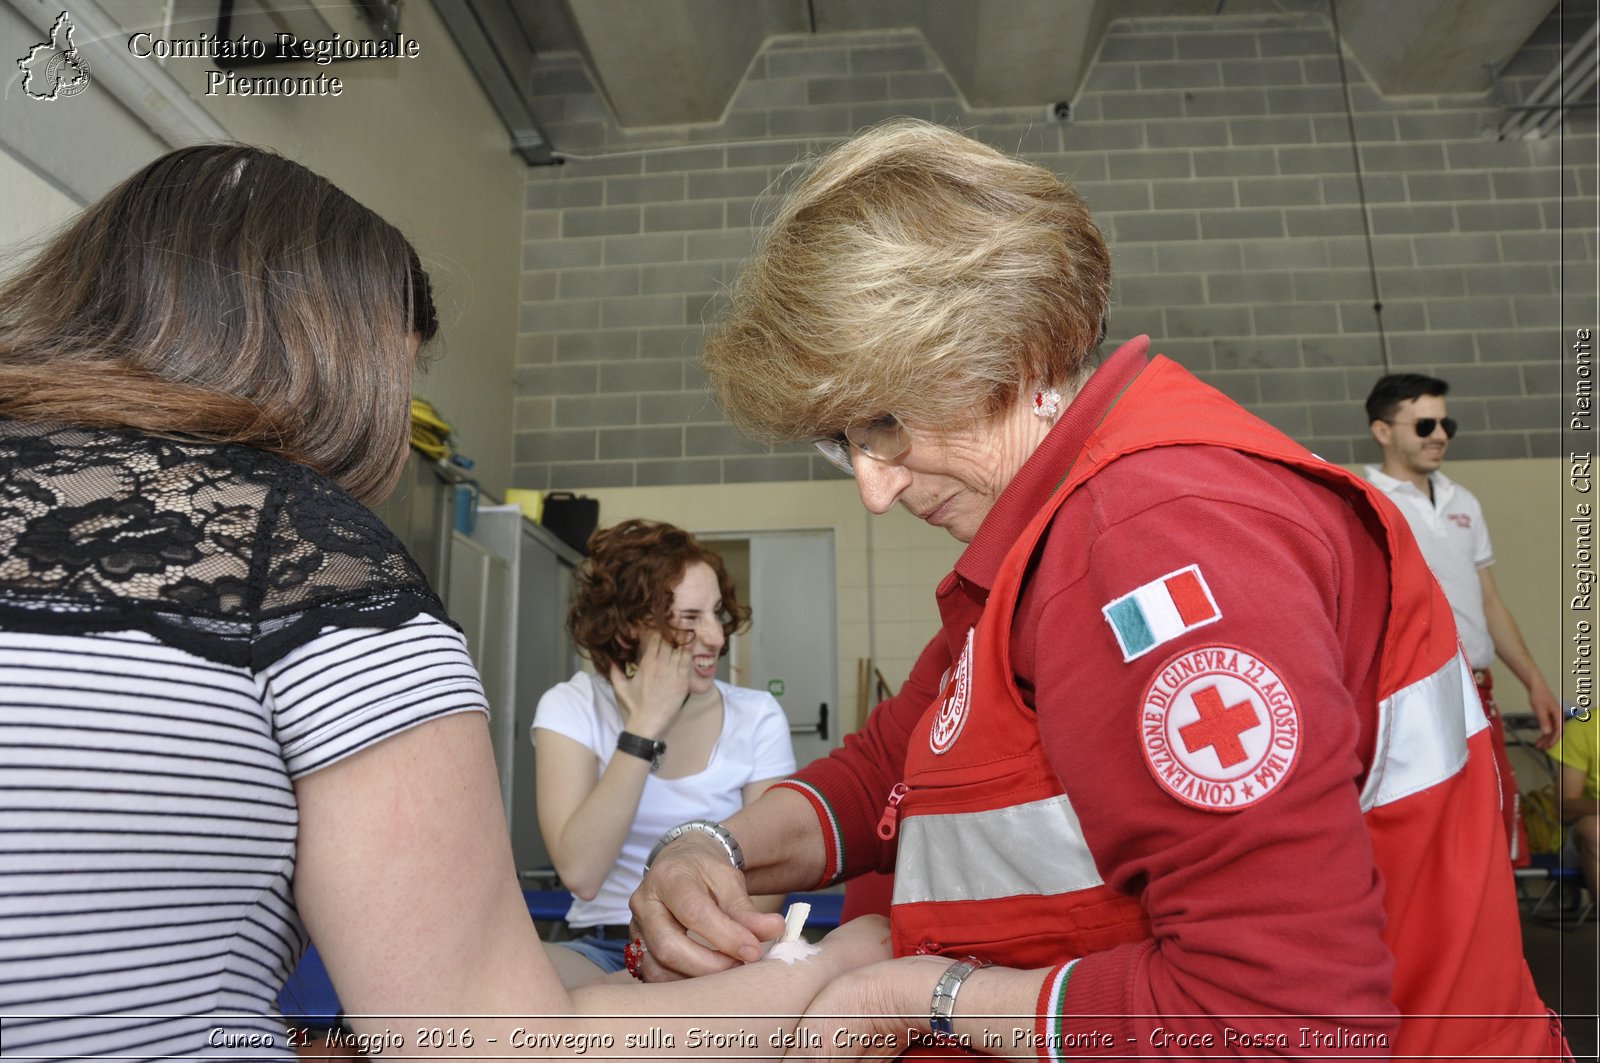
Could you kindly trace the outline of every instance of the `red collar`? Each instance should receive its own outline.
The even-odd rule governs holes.
[[[1002,561],[1029,522],[1055,492],[1091,434],[1102,421],[1116,398],[1146,366],[1150,337],[1138,336],[1125,343],[1094,371],[1049,434],[1006,487],[955,566],[955,575],[986,592],[992,587]],[[942,583],[939,593],[943,596],[947,587]]]

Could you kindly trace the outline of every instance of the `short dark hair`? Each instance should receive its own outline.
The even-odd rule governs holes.
[[[671,617],[674,590],[692,564],[705,563],[715,572],[722,601],[718,619],[729,637],[749,622],[750,610],[737,601],[734,584],[721,557],[685,530],[664,522],[630,519],[593,533],[588,542],[588,556],[577,571],[567,624],[580,653],[593,663],[598,674],[608,676],[613,665],[622,667],[637,660],[643,634],[652,628],[666,639],[680,640],[684,632],[674,627]]]
[[[1376,382],[1365,403],[1369,424],[1374,421],[1387,421],[1403,402],[1414,400],[1424,395],[1442,397],[1448,393],[1449,385],[1445,380],[1423,374],[1407,373],[1386,375]]]

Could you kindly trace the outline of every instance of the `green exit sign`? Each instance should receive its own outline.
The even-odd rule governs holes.
[[[769,679],[766,685],[768,693],[776,697],[782,697],[785,692],[785,681],[781,679]]]

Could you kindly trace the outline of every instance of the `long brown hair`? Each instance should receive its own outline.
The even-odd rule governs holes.
[[[408,354],[408,333],[430,338],[436,327],[427,275],[401,232],[325,179],[271,152],[242,145],[205,145],[178,149],[150,163],[85,210],[22,271],[0,286],[0,416],[245,444],[272,451],[315,468],[366,501],[377,501],[392,488],[408,439],[412,361]]]

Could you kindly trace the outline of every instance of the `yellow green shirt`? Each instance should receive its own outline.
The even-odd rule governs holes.
[[[1559,762],[1585,772],[1584,797],[1589,798],[1600,797],[1600,713],[1585,722],[1574,718],[1567,721],[1561,739],[1550,751],[1553,758]]]

